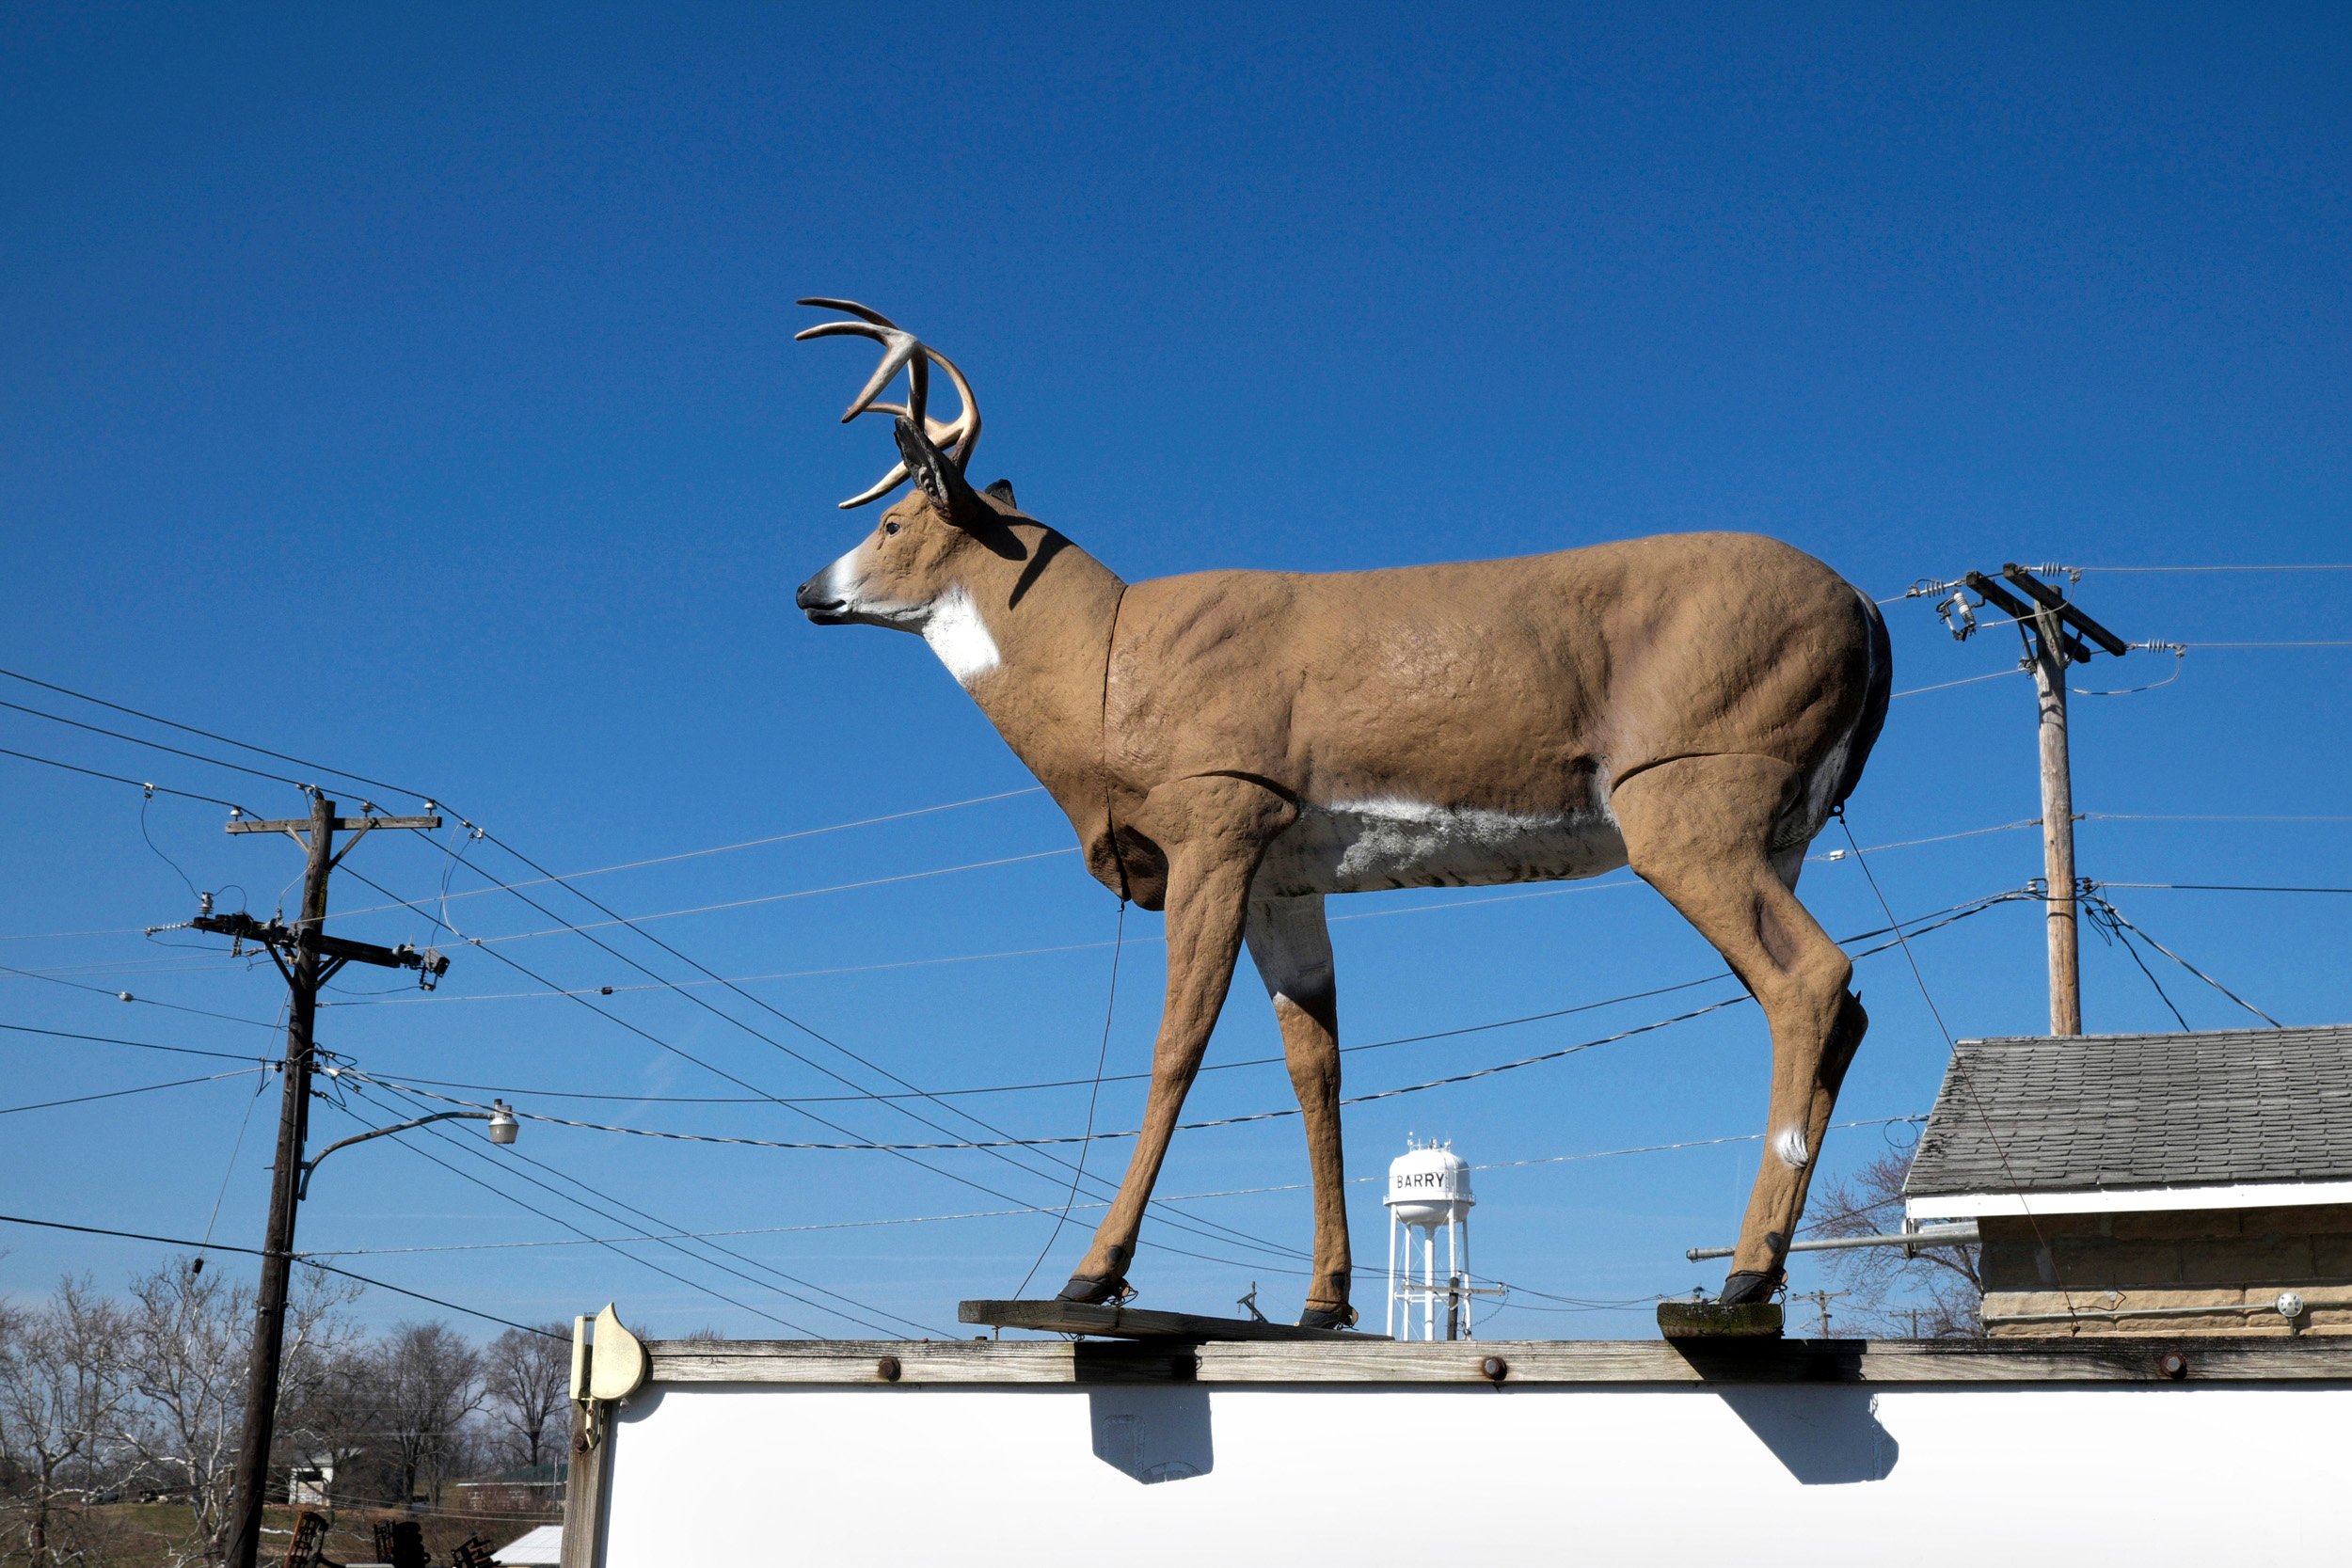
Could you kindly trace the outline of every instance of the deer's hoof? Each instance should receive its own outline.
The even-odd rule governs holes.
[[[1081,1275],[1073,1276],[1055,1299],[1074,1304],[1095,1305],[1117,1300],[1132,1293],[1125,1279],[1118,1277],[1089,1276]]]
[[[1731,1274],[1726,1279],[1718,1302],[1724,1306],[1734,1306],[1769,1300],[1780,1284],[1781,1276],[1778,1272],[1740,1271]]]
[[[1302,1328],[1323,1330],[1352,1328],[1359,1319],[1354,1307],[1343,1304],[1336,1306],[1320,1306],[1309,1304],[1304,1310],[1296,1325]]]

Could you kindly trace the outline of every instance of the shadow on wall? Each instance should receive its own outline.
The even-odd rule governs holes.
[[[1725,1386],[1715,1391],[1724,1403],[1770,1450],[1801,1485],[1829,1485],[1885,1480],[1893,1472],[1900,1446],[1878,1419],[1876,1395],[1867,1387],[1803,1385],[1787,1386]]]
[[[1092,1450],[1096,1458],[1144,1484],[1202,1477],[1213,1468],[1209,1390],[1191,1386],[1100,1387],[1089,1391]]]

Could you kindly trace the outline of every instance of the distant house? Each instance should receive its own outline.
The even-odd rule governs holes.
[[[561,1509],[569,1465],[568,1456],[541,1465],[516,1468],[453,1482],[451,1487],[455,1507],[495,1513],[526,1513]]]
[[[324,1452],[297,1461],[288,1468],[287,1499],[291,1506],[325,1505],[329,1502],[337,1464],[336,1455]]]
[[[2138,1332],[2272,1335],[2352,1333],[2352,1026],[2185,1034],[1996,1038],[1959,1043],[1912,1165],[1904,1194],[1911,1223],[1974,1220],[1980,1229],[1984,1323],[1994,1336]]]

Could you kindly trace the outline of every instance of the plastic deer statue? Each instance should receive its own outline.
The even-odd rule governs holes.
[[[849,508],[915,482],[864,540],[799,587],[795,602],[818,625],[865,623],[920,634],[1065,812],[1100,882],[1166,918],[1168,974],[1145,1115],[1122,1184],[1061,1299],[1095,1303],[1123,1295],[1141,1220],[1244,946],[1271,996],[1307,1136],[1315,1218],[1304,1325],[1351,1323],[1335,975],[1324,902],[1333,893],[1588,878],[1629,864],[1719,950],[1769,1018],[1773,1057],[1765,1148],[1722,1300],[1756,1302],[1775,1291],[1843,1075],[1867,1026],[1846,958],[1792,894],[1807,845],[1854,787],[1887,709],[1891,663],[1884,626],[1869,600],[1818,560],[1761,536],[1712,532],[1639,539],[1524,558],[1329,574],[1213,571],[1132,584],[1017,506],[1010,484],[966,482],[981,422],[971,388],[953,363],[875,311],[845,300],[807,300],[845,314],[799,336],[857,335],[883,345],[882,364],[845,413],[891,416],[901,461]],[[961,408],[946,421],[927,413],[932,366],[952,383]],[[908,402],[876,401],[903,370]]]

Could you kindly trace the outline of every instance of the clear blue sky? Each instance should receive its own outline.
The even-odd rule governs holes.
[[[1131,578],[1222,564],[1330,569],[1541,550],[1667,530],[1753,528],[1813,550],[1874,595],[2006,559],[2103,566],[2348,560],[2347,17],[2340,8],[1540,8],[1460,22],[1400,8],[1020,12],[982,8],[192,9],[14,6],[0,22],[1,653],[8,667],[441,797],[555,870],[595,868],[1023,788],[1027,776],[915,639],[805,625],[789,591],[867,526],[832,509],[887,463],[883,430],[835,424],[865,355],[790,342],[803,293],[862,297],[930,334],[975,375],[989,419],[977,467]],[[1062,821],[1035,795],[596,879],[596,895],[628,914],[768,898],[652,927],[772,1006],[928,1089],[1090,1076],[1115,903],[1076,866]],[[135,932],[192,912],[181,875],[266,914],[299,864],[290,843],[225,836],[210,805],[138,792],[0,756],[0,1020],[38,1027],[266,1054],[269,1030],[98,995],[55,979],[266,1022],[283,996],[274,973]],[[1359,1044],[1557,1009],[1708,974],[1714,957],[1647,889],[1587,887],[1503,902],[1424,892],[1342,903],[1343,1029]],[[2347,649],[2212,649],[2158,691],[2077,703],[2077,806],[2094,814],[2345,814]],[[712,1134],[831,1136],[777,1106],[585,1101],[551,1091],[708,1097],[743,1091],[571,1003],[465,949],[432,1000],[354,971],[320,1038],[376,1073],[499,1085],[530,1111]],[[1757,1132],[1767,1053],[1747,1006],[1572,1056],[1353,1111],[1350,1170],[1375,1177],[1409,1132],[1448,1135],[1482,1164]],[[0,1117],[5,1211],[183,1236],[258,1241],[273,1106],[242,1079]],[[1680,1253],[1735,1232],[1754,1143],[1483,1173],[1476,1244],[1486,1272],[1573,1298],[1626,1301],[1719,1278]],[[886,1157],[660,1143],[532,1124],[518,1149],[682,1229],[758,1229],[1058,1203],[1059,1176],[962,1152],[935,1163],[1015,1204]],[[1851,815],[1866,846],[1962,832],[2035,815],[2031,689],[2015,676],[1899,699]],[[762,1262],[949,1332],[958,1297],[1009,1293],[1052,1227],[1032,1216],[748,1235],[730,1243]],[[2131,918],[2280,1019],[2352,1018],[2342,898],[2116,890]],[[596,1247],[354,1257],[361,1271],[519,1319],[620,1306],[654,1332],[774,1325]],[[421,1247],[568,1235],[419,1155],[378,1142],[324,1166],[302,1226],[308,1248]],[[2220,641],[2352,639],[2352,575],[2090,575],[2080,595],[2126,638]],[[2119,881],[2352,884],[2345,823],[2090,821],[2084,872]],[[2045,1018],[2038,914],[2012,904],[1918,942],[1924,975],[1959,1033],[2033,1031]],[[1554,1050],[1729,994],[1720,987],[1350,1056],[1350,1090],[1388,1088]],[[1842,1113],[1875,1119],[1926,1109],[1947,1048],[1898,955],[1861,965],[1875,1022]],[[151,1084],[236,1065],[22,1033],[0,1038],[7,1104]],[[622,990],[598,1006],[780,1096],[847,1091],[675,992]],[[1872,863],[1906,915],[2019,886],[2041,868],[2034,832],[1886,849]],[[294,790],[0,709],[0,745],[294,814]],[[1153,1227],[1152,1238],[1238,1263],[1146,1250],[1145,1304],[1222,1311],[1256,1277],[1271,1310],[1296,1310],[1295,1260]],[[1295,1119],[1180,1136],[1166,1195],[1301,1181]],[[113,1283],[166,1249],[10,1228],[0,1290],[37,1293],[67,1268]],[[2008,632],[1956,646],[1917,601],[1888,606],[1902,689],[2005,669]],[[1110,1070],[1140,1070],[1157,1012],[1157,917],[1131,917]],[[2101,1031],[2170,1023],[2131,960],[2086,938],[2088,1019]],[[628,1227],[570,1209],[464,1126],[430,1153],[606,1237]],[[1083,1086],[958,1101],[1018,1135],[1077,1132]],[[562,987],[640,982],[577,935],[500,944]],[[385,834],[346,863],[409,898],[437,894],[447,858]],[[1200,1219],[1303,1245],[1302,1192],[1194,1203]],[[1802,891],[1835,934],[1883,924],[1852,863],[1816,865]],[[696,1282],[822,1333],[857,1329],[714,1267],[639,1246]],[[1289,1106],[1278,1067],[1206,1074],[1196,1117]],[[1646,1333],[1640,1310],[1500,1316],[1497,1333]],[[1245,980],[1211,1059],[1266,1056],[1273,1025]],[[694,994],[871,1087],[882,1082],[724,990]],[[469,935],[535,932],[550,922],[501,895],[449,906]],[[815,1106],[864,1139],[939,1136],[883,1107]],[[2169,963],[2159,977],[2198,1026],[2245,1016]],[[2172,662],[2146,652],[2082,671],[2083,686],[2142,686]],[[431,937],[419,916],[371,912],[338,928],[384,942]],[[1907,1135],[1870,1127],[1833,1135],[1833,1173]],[[5,681],[0,697],[111,725],[104,713]],[[1025,856],[1011,863],[785,900],[774,895]],[[1100,1123],[1132,1128],[1141,1085],[1107,1085]],[[1083,1210],[1039,1276],[1058,1284],[1092,1221]],[[1380,1211],[1357,1188],[1359,1258],[1380,1258]],[[667,977],[689,972],[623,931],[603,934]],[[322,1105],[319,1140],[361,1124]],[[339,908],[385,902],[343,877]]]

